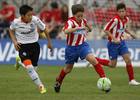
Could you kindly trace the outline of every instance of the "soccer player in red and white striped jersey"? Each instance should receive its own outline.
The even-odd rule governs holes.
[[[136,37],[136,36],[128,31],[126,25],[127,27],[128,21],[129,23],[129,19],[126,15],[126,8],[125,4],[121,3],[119,4],[118,4],[116,9],[118,14],[107,23],[104,29],[105,32],[108,36],[108,46],[107,44],[108,50],[110,61],[105,59],[96,58],[100,64],[114,68],[115,66],[116,68],[117,60],[117,59],[120,54],[123,58],[126,64],[126,67],[129,78],[129,84],[132,85],[139,85],[140,83],[136,81],[135,82],[133,68],[132,63],[130,57],[130,56],[127,45],[126,44],[124,38],[124,33],[126,33],[130,35],[134,38]]]
[[[67,20],[69,21],[67,21],[65,26],[64,29],[65,30],[72,28],[75,28],[77,30],[71,33],[72,34],[67,34],[67,44],[70,46],[77,46],[83,43],[83,41],[84,43],[86,39],[85,35],[86,37],[86,32],[83,27],[86,27],[84,26],[88,24],[87,23],[86,19],[82,19],[80,24],[78,24],[75,17],[72,17]],[[78,32],[77,33],[77,34],[74,33]]]
[[[92,30],[91,29],[87,22],[83,17],[84,9],[82,5],[81,4],[77,4],[72,6],[72,12],[74,16],[68,19],[68,20],[65,25],[64,30],[64,32],[67,36],[67,45],[65,51],[65,53],[66,67],[62,69],[59,75],[56,79],[56,83],[54,88],[56,93],[60,91],[60,87],[64,78],[66,75],[66,74],[70,73],[74,65],[74,63],[78,61],[78,58],[83,59],[81,60],[85,59],[94,66],[94,67],[96,71],[99,75],[102,78],[106,77],[103,69],[102,68],[102,67],[95,58],[91,50],[91,49],[86,41],[86,35],[89,33],[87,32]]]
[[[127,23],[128,25],[129,19],[127,16],[124,16],[123,20],[121,19],[119,15],[116,16],[110,20],[107,24],[104,29],[106,31],[108,31],[112,34],[109,34],[108,39],[110,42],[117,42],[118,43],[124,39],[123,36],[124,32],[125,34]]]

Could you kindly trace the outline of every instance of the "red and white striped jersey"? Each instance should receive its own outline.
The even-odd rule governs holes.
[[[125,32],[128,21],[129,23],[129,18],[127,17],[124,18],[124,20],[121,20],[119,16],[116,16],[110,20],[107,24],[104,29],[106,31],[110,31],[113,36],[114,37],[119,40],[123,40],[123,35]],[[112,41],[112,38],[110,37],[107,38],[109,39],[107,40]]]
[[[86,41],[86,36],[87,32],[86,34],[81,34],[83,33],[82,29],[80,32],[82,33],[80,34],[68,33],[66,36],[67,41],[67,45],[72,46],[77,46],[81,44],[85,41]],[[85,19],[82,20],[81,23],[79,23],[77,22],[75,17],[70,17],[72,18],[69,18],[64,27],[64,31],[65,30],[72,28],[79,27],[83,27],[87,24],[87,20]]]

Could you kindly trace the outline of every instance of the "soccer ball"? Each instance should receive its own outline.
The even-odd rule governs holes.
[[[99,78],[97,82],[97,85],[98,89],[103,90],[101,91],[109,92],[111,89],[111,82],[109,78]]]

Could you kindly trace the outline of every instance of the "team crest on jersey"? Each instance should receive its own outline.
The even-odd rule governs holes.
[[[25,52],[22,53],[23,56],[27,56],[27,53]]]
[[[35,27],[31,22],[30,26],[30,30],[31,32],[35,31]]]
[[[118,29],[117,32],[122,33],[126,32],[125,31],[125,29]]]
[[[31,22],[30,27],[34,27],[32,23]]]

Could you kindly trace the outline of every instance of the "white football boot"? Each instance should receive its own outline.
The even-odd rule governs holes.
[[[140,83],[133,79],[133,81],[132,79],[129,83],[129,85],[131,85],[135,86],[140,85]]]

